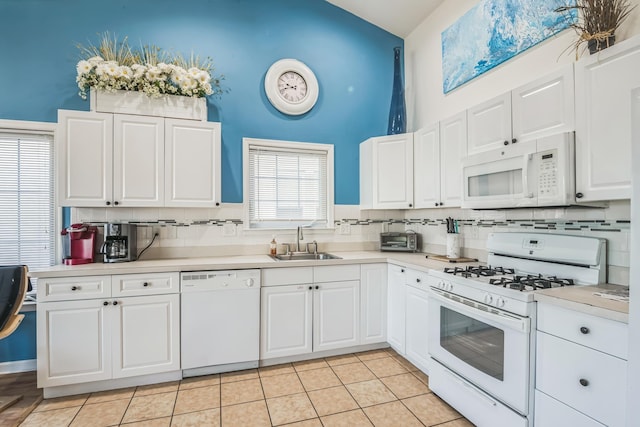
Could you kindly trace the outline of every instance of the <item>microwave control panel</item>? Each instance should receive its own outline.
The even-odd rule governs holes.
[[[539,160],[538,165],[538,197],[552,197],[558,195],[558,155],[557,150],[549,150],[549,151],[538,153]]]

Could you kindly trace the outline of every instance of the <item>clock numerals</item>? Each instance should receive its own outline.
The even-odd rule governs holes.
[[[292,71],[287,71],[278,77],[278,90],[280,95],[286,100],[290,102],[300,102],[307,96],[307,83],[301,75]]]

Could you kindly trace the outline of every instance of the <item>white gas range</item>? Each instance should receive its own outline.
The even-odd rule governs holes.
[[[434,361],[430,370],[430,388],[478,426],[526,427],[532,425],[535,360],[535,311],[534,294],[535,290],[561,286],[590,285],[606,282],[606,240],[597,238],[562,235],[526,233],[494,233],[489,235],[487,244],[488,260],[487,267],[448,268],[443,271],[431,271],[428,336],[430,356]]]

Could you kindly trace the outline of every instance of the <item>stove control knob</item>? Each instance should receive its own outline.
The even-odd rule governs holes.
[[[451,283],[447,283],[447,289],[448,291],[452,291],[453,289],[453,284]]]
[[[484,295],[484,302],[487,304],[491,304],[493,302],[493,298],[492,295],[491,295],[487,293],[487,294]]]
[[[445,285],[443,281],[439,281],[437,285],[439,289],[444,289],[445,287]]]
[[[504,307],[505,305],[505,301],[502,297],[498,297],[496,300],[496,306],[499,307]]]

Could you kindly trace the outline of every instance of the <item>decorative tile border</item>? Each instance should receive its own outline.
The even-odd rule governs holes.
[[[593,231],[616,232],[629,229],[631,224],[630,220],[559,220],[555,219],[549,220],[484,220],[458,220],[458,226],[463,227],[495,227],[518,228],[524,230],[550,230],[573,231],[581,231],[586,230]],[[346,222],[352,225],[366,225],[383,223],[390,224],[397,224],[431,226],[446,226],[446,219],[403,219],[369,220],[343,219],[336,222],[336,226]]]
[[[496,227],[517,228],[523,230],[533,230],[588,231],[617,232],[630,229],[631,220],[559,220],[555,219],[545,220],[472,220],[464,219],[458,221],[458,227]],[[194,220],[187,222],[180,222],[170,219],[165,219],[154,221],[121,221],[125,223],[134,224],[142,226],[157,226],[164,227],[173,226],[177,227],[200,226],[223,226],[227,224],[242,225],[243,221],[239,219],[212,219]],[[336,226],[343,224],[367,226],[374,224],[397,224],[431,226],[446,226],[446,219],[342,219],[334,221]],[[91,222],[90,225],[102,225],[106,222]]]

